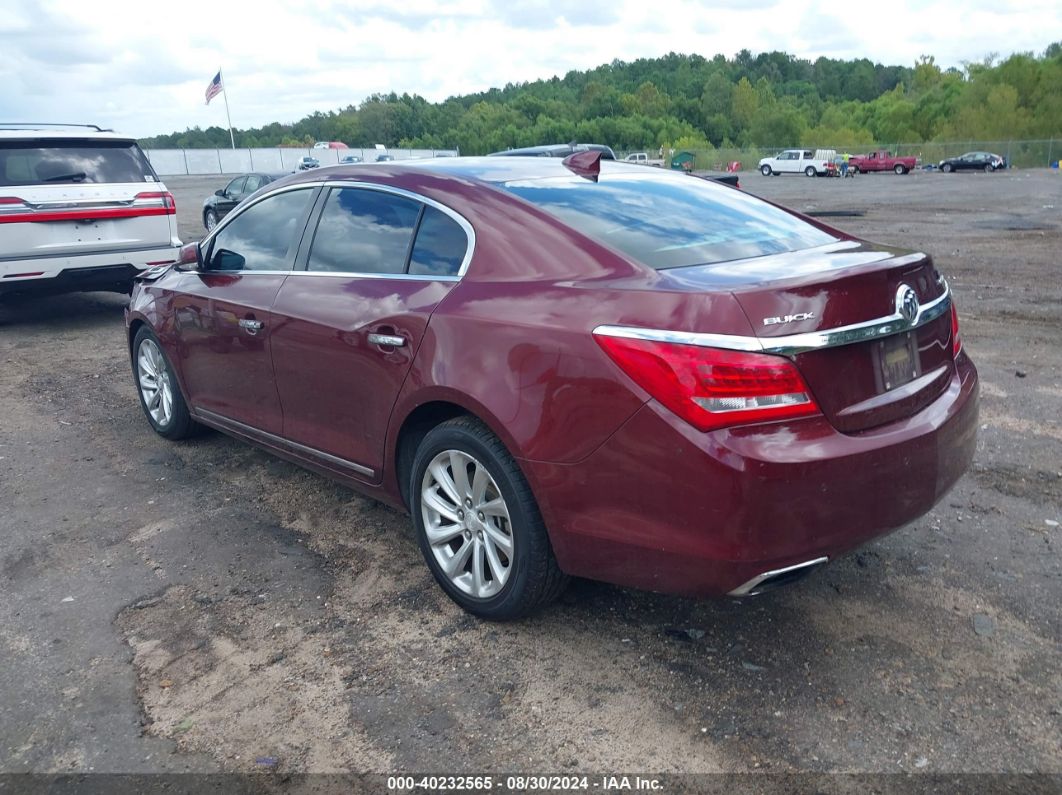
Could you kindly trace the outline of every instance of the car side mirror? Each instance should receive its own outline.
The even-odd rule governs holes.
[[[210,265],[209,270],[214,271],[222,271],[226,272],[235,271],[241,271],[245,269],[246,260],[244,256],[236,252],[225,249],[218,249],[213,254]]]
[[[225,189],[219,189],[215,191],[215,195],[223,198],[227,196],[227,193]]]
[[[176,266],[176,269],[182,271],[194,271],[203,269],[202,251],[198,242],[193,242],[185,245],[179,250],[179,254]]]

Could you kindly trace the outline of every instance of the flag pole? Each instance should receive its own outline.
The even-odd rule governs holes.
[[[227,98],[227,87],[224,81],[222,70],[219,67],[219,73],[221,76],[222,91],[226,110],[226,114],[230,136],[230,143],[233,150],[235,149],[234,136],[233,131]]]

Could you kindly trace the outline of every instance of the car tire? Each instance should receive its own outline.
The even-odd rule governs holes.
[[[417,448],[410,474],[409,502],[419,546],[431,572],[445,593],[464,610],[488,620],[512,620],[526,615],[559,597],[568,581],[556,562],[543,520],[526,478],[502,442],[481,421],[465,416],[448,420],[429,431]]]
[[[210,232],[217,226],[219,218],[214,210],[209,210],[204,213],[204,225],[207,231]]]
[[[860,170],[858,166],[849,164],[849,171],[853,176],[860,173]]]
[[[144,414],[154,431],[168,440],[179,440],[192,436],[199,430],[199,426],[191,417],[174,371],[156,335],[146,326],[141,326],[133,340],[131,362],[137,391]]]
[[[772,176],[772,170],[769,165],[764,165],[760,167],[760,173],[764,176]]]
[[[903,175],[907,173],[907,170],[905,166],[901,164],[897,164],[894,168],[894,172],[898,175]]]
[[[941,171],[945,173],[950,173],[953,171],[953,167],[950,163],[946,163],[941,166]]]
[[[807,177],[815,177],[817,174],[816,169],[812,166],[808,166],[804,172]]]
[[[985,164],[984,169],[985,173],[990,173],[994,171],[996,169],[990,164]]]

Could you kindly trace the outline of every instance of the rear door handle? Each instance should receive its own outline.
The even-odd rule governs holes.
[[[374,345],[398,347],[404,346],[406,341],[404,337],[396,335],[392,335],[376,333],[369,333],[367,338],[369,343]]]

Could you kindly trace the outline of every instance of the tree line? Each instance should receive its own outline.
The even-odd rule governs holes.
[[[359,148],[379,143],[403,148],[454,149],[471,156],[509,148],[572,141],[606,143],[621,151],[674,147],[684,149],[737,148],[825,144],[845,147],[917,141],[1039,139],[1062,137],[1062,41],[1039,53],[1016,53],[1002,59],[995,54],[957,68],[942,69],[929,54],[911,66],[884,66],[864,58],[847,61],[821,57],[813,62],[778,51],[754,55],[744,49],[731,58],[670,53],[660,58],[612,62],[587,71],[572,71],[561,77],[516,84],[433,103],[415,94],[376,94],[340,110],[314,113],[292,124],[276,123],[235,132],[237,147],[308,146],[319,140],[340,141]],[[146,148],[209,148],[229,146],[228,131],[220,127],[196,128],[140,140]]]

